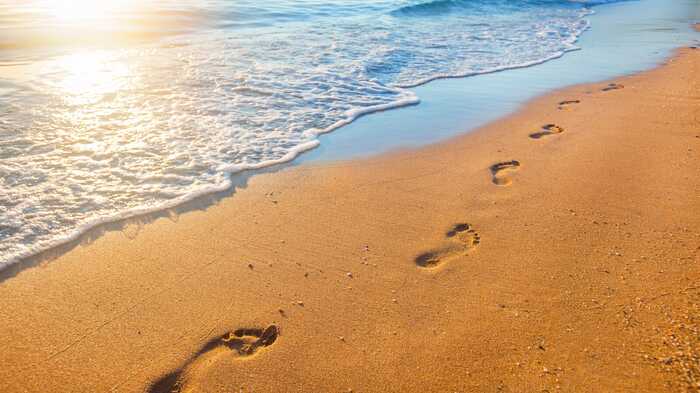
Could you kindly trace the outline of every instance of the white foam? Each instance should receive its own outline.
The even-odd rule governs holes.
[[[50,249],[75,241],[88,231],[99,226],[173,208],[203,196],[212,194],[230,189],[232,185],[230,177],[243,171],[260,169],[292,161],[301,154],[318,146],[320,142],[316,139],[297,145],[281,158],[248,165],[222,165],[217,169],[228,174],[228,180],[218,185],[212,186],[207,186],[153,206],[132,208],[118,213],[85,221],[75,228],[64,235],[37,242],[11,255],[4,260],[0,260],[0,269],[16,263]],[[394,102],[361,109],[347,111],[347,117],[324,129],[311,131],[316,136],[331,132],[352,122],[362,116],[377,112],[418,104],[420,101],[416,95],[410,92],[411,97]]]

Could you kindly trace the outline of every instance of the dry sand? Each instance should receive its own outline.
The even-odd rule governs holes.
[[[0,391],[5,392],[518,392],[670,392],[698,390],[700,368],[700,50],[686,49],[656,70],[606,83],[577,86],[536,99],[516,114],[442,144],[355,161],[292,167],[253,177],[232,196],[209,208],[108,233],[51,261],[24,270],[0,283]]]

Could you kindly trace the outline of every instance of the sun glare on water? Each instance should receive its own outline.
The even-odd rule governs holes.
[[[45,0],[44,7],[49,15],[66,23],[85,23],[96,22],[102,20],[111,19],[115,13],[126,11],[139,3],[135,0],[110,0],[106,1],[100,0]]]

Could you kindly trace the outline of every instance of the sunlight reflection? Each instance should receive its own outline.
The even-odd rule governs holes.
[[[121,47],[183,32],[187,28],[204,21],[203,15],[197,7],[198,1],[184,2],[177,0],[0,0],[0,50],[4,48],[54,48]]]
[[[106,97],[117,93],[128,85],[130,73],[128,65],[122,62],[116,61],[106,52],[94,51],[73,54],[59,58],[47,65],[54,76],[54,85],[57,95],[62,96],[68,105],[83,105],[100,101]]]
[[[122,12],[134,7],[137,2],[133,0],[112,0],[108,1],[90,0],[45,0],[43,5],[48,14],[66,23],[87,23],[94,22],[112,18],[116,12]]]

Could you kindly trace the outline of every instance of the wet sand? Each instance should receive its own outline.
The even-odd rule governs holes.
[[[609,82],[571,87],[536,99],[515,114],[446,143],[359,160],[290,167],[275,173],[256,175],[230,197],[209,208],[108,233],[53,260],[22,271],[0,283],[0,390],[4,392],[385,392],[674,392],[698,389],[700,378],[700,127],[700,49],[685,48],[659,69]]]

